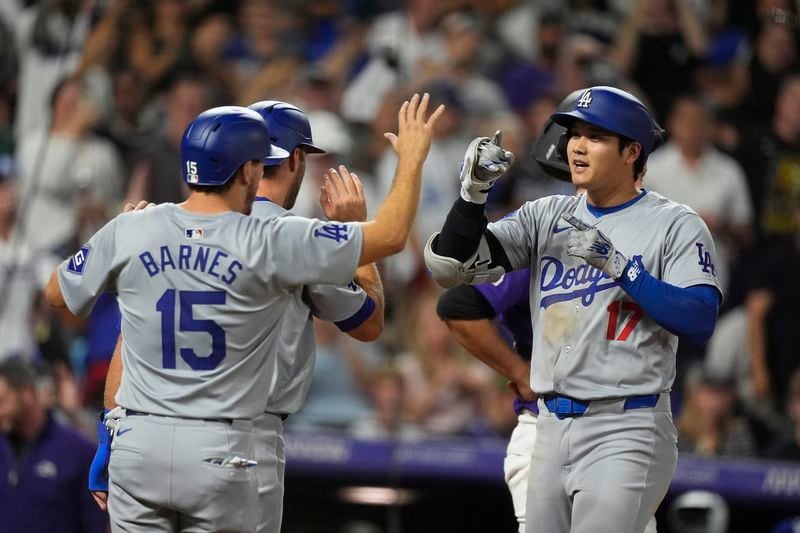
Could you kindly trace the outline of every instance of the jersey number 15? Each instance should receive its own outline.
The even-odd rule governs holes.
[[[180,348],[180,357],[194,370],[214,370],[226,356],[226,335],[224,329],[212,320],[200,320],[193,317],[192,307],[196,305],[221,305],[226,303],[226,293],[222,291],[177,291],[173,289],[167,289],[156,304],[156,311],[161,313],[162,361],[164,368],[176,369],[176,331],[187,332],[205,332],[211,336],[212,346],[211,353],[205,357],[198,356],[192,348]],[[179,329],[176,330],[175,318],[176,306],[176,291],[179,299]]]

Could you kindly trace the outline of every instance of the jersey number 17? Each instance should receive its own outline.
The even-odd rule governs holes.
[[[609,319],[607,327],[607,340],[626,341],[629,337],[637,323],[640,321],[644,313],[642,308],[637,304],[630,301],[619,300],[611,303],[607,308],[609,315]],[[624,325],[618,336],[617,334],[618,325],[620,314],[628,312],[627,321]]]

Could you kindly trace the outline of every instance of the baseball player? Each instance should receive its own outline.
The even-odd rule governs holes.
[[[600,85],[583,90],[571,110],[554,112],[551,119],[568,129],[558,146],[569,163],[573,184],[587,191],[575,197],[553,196],[529,202],[508,217],[487,226],[484,211],[487,193],[513,160],[513,155],[502,149],[498,138],[477,138],[469,145],[461,173],[461,197],[456,201],[440,233],[433,235],[426,246],[426,263],[434,278],[444,286],[497,280],[504,272],[530,267],[529,298],[533,328],[531,388],[539,397],[536,443],[531,462],[526,505],[526,531],[641,533],[667,491],[677,460],[676,433],[671,416],[668,393],[674,379],[678,336],[704,342],[713,332],[721,296],[714,268],[714,244],[707,228],[696,213],[657,194],[636,187],[635,182],[659,136],[655,122],[643,104],[629,93]]]
[[[313,375],[315,348],[312,315],[332,322],[352,337],[362,341],[372,341],[381,333],[383,326],[383,295],[381,282],[376,266],[371,264],[359,267],[354,280],[345,285],[317,285],[299,286],[292,292],[293,300],[283,314],[276,372],[278,377],[273,380],[264,414],[254,420],[257,437],[255,441],[256,475],[259,487],[259,511],[258,532],[279,532],[282,520],[283,483],[285,463],[283,434],[283,419],[299,410],[304,403]],[[264,159],[264,176],[260,181],[251,214],[261,218],[292,215],[288,209],[293,206],[304,176],[306,154],[325,152],[314,144],[308,119],[301,110],[290,104],[277,101],[264,101],[248,106],[263,117],[269,127],[271,144],[285,150],[289,156],[285,158]],[[331,194],[325,194],[324,210],[328,219],[343,221],[364,221],[366,217],[366,202],[357,176],[342,169],[341,173],[334,173],[328,178]],[[108,447],[99,446],[89,486],[102,508],[107,494],[107,473],[104,469]],[[119,353],[115,352],[107,379],[107,409],[112,409],[122,370]],[[102,440],[108,432],[101,426],[99,435]]]
[[[146,528],[161,531],[253,531],[258,519],[253,420],[264,412],[264,390],[269,390],[275,371],[282,313],[290,303],[289,290],[310,283],[345,283],[352,279],[357,267],[400,251],[408,237],[419,195],[420,170],[430,145],[432,128],[442,108],[426,119],[428,98],[416,95],[400,107],[398,135],[386,134],[400,156],[394,186],[373,220],[366,223],[333,223],[296,217],[247,218],[263,172],[263,159],[270,157],[286,158],[288,153],[270,145],[268,126],[257,112],[235,106],[215,108],[198,116],[188,127],[181,143],[182,175],[192,191],[187,201],[120,215],[97,232],[82,249],[54,271],[44,296],[51,305],[84,315],[103,290],[116,291],[122,315],[122,360],[125,369],[116,399],[122,409],[111,446],[109,508],[114,531]]]
[[[312,316],[332,322],[341,330],[360,341],[372,341],[381,333],[383,326],[383,290],[375,263],[359,267],[354,280],[344,285],[307,285],[294,290],[292,301],[283,314],[276,383],[270,390],[266,402],[266,412],[254,420],[256,431],[256,453],[260,516],[257,531],[261,533],[279,533],[281,525],[285,462],[282,421],[269,413],[280,413],[283,417],[297,412],[303,405],[313,377],[315,357],[315,342]],[[278,101],[262,101],[248,107],[261,115],[270,129],[271,143],[287,151],[289,155],[279,166],[265,166],[251,215],[260,218],[289,216],[304,178],[306,154],[325,153],[322,149],[314,145],[309,121],[301,110],[290,104]],[[321,200],[324,213],[330,220],[363,222],[366,218],[366,204],[362,188],[357,176],[340,167],[340,172],[329,172]]]
[[[535,395],[529,388],[532,335],[529,293],[530,268],[506,273],[498,282],[475,285],[460,285],[442,293],[437,311],[459,343],[475,356],[506,378],[517,395],[512,405],[519,421],[509,440],[504,467],[505,479],[512,497],[512,502],[520,533],[524,533],[527,486],[531,456],[534,449],[538,408]],[[544,174],[559,180],[572,182],[568,164],[559,154],[556,145],[567,129],[555,123],[550,118],[544,126],[541,134],[534,143],[532,154]],[[558,111],[570,111],[582,91],[578,90],[569,95],[558,107]],[[657,533],[654,516],[645,529],[645,533]],[[664,139],[661,134],[655,145],[663,143]],[[510,346],[506,341],[509,336],[513,342]],[[636,185],[641,185],[641,176]]]

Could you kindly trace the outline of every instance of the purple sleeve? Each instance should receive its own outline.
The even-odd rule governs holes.
[[[530,268],[517,270],[506,273],[500,281],[495,283],[487,283],[474,286],[486,299],[498,315],[504,312],[515,305],[521,302],[527,302],[529,298]]]

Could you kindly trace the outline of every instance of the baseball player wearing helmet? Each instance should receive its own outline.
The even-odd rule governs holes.
[[[332,322],[352,337],[362,341],[372,341],[381,333],[383,326],[383,291],[376,264],[360,266],[353,281],[343,285],[325,285],[315,284],[297,287],[292,294],[292,301],[283,315],[281,344],[278,351],[277,386],[271,390],[266,403],[266,413],[255,420],[257,470],[260,516],[257,531],[261,533],[279,533],[281,525],[285,459],[282,422],[269,413],[280,413],[285,416],[297,412],[304,403],[312,380],[316,349],[312,316]],[[290,155],[278,166],[265,166],[251,215],[262,218],[290,216],[304,176],[306,155],[325,152],[314,144],[309,120],[300,109],[288,103],[277,101],[261,101],[248,107],[261,115],[269,127],[271,143],[285,150]],[[366,203],[358,177],[341,167],[340,172],[329,172],[321,200],[324,215],[330,220],[363,222],[366,218]]]
[[[460,285],[443,293],[439,301],[438,312],[458,342],[472,354],[506,378],[517,395],[512,406],[519,420],[510,438],[504,463],[504,471],[520,533],[524,533],[527,489],[531,457],[534,449],[538,411],[537,397],[529,388],[532,333],[529,294],[530,268],[507,273],[498,282],[475,285]],[[546,175],[564,181],[572,181],[568,163],[557,147],[567,129],[549,119],[544,126],[541,134],[534,143],[532,156]],[[582,92],[578,90],[567,96],[556,111],[570,111]],[[645,533],[656,533],[656,525],[654,516],[645,528]],[[505,340],[510,337],[512,341],[510,346]]]
[[[675,374],[675,354],[679,336],[706,341],[713,331],[721,295],[714,269],[714,245],[707,227],[693,210],[636,186],[635,181],[661,134],[646,107],[629,93],[601,85],[583,90],[571,109],[554,113],[551,118],[568,130],[559,146],[569,165],[573,183],[586,191],[576,197],[552,196],[529,202],[503,220],[486,225],[484,211],[485,196],[513,158],[490,138],[476,139],[470,147],[461,173],[462,191],[440,233],[433,236],[426,247],[426,262],[435,279],[444,285],[495,280],[504,272],[530,267],[529,299],[533,328],[531,388],[539,396],[536,444],[531,460],[526,507],[526,531],[641,533],[667,491],[677,460],[676,437],[668,396]]]
[[[114,531],[145,528],[160,531],[253,531],[258,519],[253,420],[265,412],[264,392],[272,388],[283,315],[291,288],[312,283],[342,284],[352,279],[358,265],[367,264],[402,250],[410,230],[419,196],[420,169],[430,147],[432,127],[442,108],[427,116],[428,97],[415,96],[399,109],[399,134],[386,134],[400,156],[394,186],[373,220],[366,223],[332,223],[295,217],[247,218],[263,172],[263,159],[272,156],[284,158],[289,155],[270,144],[268,126],[257,112],[234,106],[211,109],[197,117],[185,131],[181,149],[183,177],[192,191],[184,204],[167,204],[120,215],[103,227],[75,254],[55,270],[44,294],[50,305],[86,315],[101,292],[116,291],[122,315],[122,358],[125,370],[116,399],[121,408],[111,444],[109,510]]]

